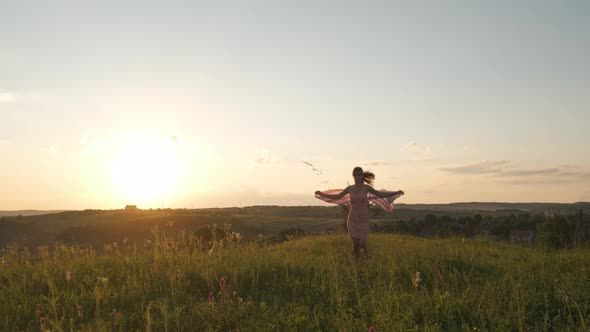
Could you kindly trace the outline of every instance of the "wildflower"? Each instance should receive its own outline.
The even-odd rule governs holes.
[[[368,332],[376,332],[376,330],[374,326],[370,326],[368,330]]]
[[[99,283],[101,283],[105,285],[107,284],[109,280],[108,277],[97,277]]]
[[[72,275],[70,271],[66,271],[66,280],[69,281],[71,280],[71,277]]]
[[[412,284],[414,288],[418,288],[420,284],[421,280],[422,281],[420,276],[420,272],[416,272],[413,277],[412,280]]]
[[[567,305],[569,302],[569,297],[567,293],[563,292],[561,292],[560,297],[561,302],[565,305]]]
[[[40,317],[40,321],[39,319],[40,325],[40,329],[43,330],[45,329],[46,320],[45,317]]]
[[[119,325],[124,317],[123,313],[120,311],[115,310],[117,309],[113,309],[112,313],[113,323],[114,326]]]
[[[83,307],[81,305],[77,304],[76,307],[77,312],[80,319],[84,318],[83,317]]]
[[[223,292],[225,289],[225,281],[224,277],[221,277],[219,281],[219,286],[221,291]]]
[[[211,303],[213,303],[215,300],[213,292],[210,292],[208,296],[208,301]]]
[[[240,297],[237,297],[238,303],[242,303],[243,301],[244,300]]]
[[[41,306],[38,302],[38,304],[36,304],[36,308],[35,310],[36,314],[40,314],[41,310]]]

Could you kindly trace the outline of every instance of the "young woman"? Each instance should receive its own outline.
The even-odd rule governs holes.
[[[368,206],[369,202],[376,204],[386,211],[392,212],[393,208],[393,201],[405,193],[402,190],[393,192],[385,191],[377,191],[371,186],[376,176],[372,173],[363,171],[362,167],[355,167],[352,173],[355,183],[342,190],[338,189],[337,190],[317,191],[315,193],[316,198],[330,203],[341,204],[345,204],[350,206],[349,214],[347,220],[348,235],[352,240],[354,256],[358,258],[360,249],[364,250],[364,255],[368,258],[368,253],[366,244],[369,230],[369,213]]]

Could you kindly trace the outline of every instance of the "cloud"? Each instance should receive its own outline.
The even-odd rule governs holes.
[[[517,168],[511,165],[510,161],[491,161],[487,160],[485,161],[459,166],[438,168],[442,171],[455,174],[470,175],[487,175],[499,178],[507,183],[519,185],[528,184],[549,184],[572,183],[583,181],[590,180],[590,172],[584,170],[572,168],[568,166],[565,170],[557,167],[549,168],[530,169],[524,168]]]
[[[252,160],[251,163],[252,165],[261,167],[265,166],[269,166],[271,163],[271,161],[269,157],[265,155],[260,155],[260,156]]]
[[[571,178],[556,178],[548,177],[543,179],[535,178],[509,178],[504,180],[503,183],[514,185],[558,185],[579,183],[581,179]]]
[[[386,161],[380,160],[376,160],[374,161],[370,161],[362,163],[362,165],[373,166],[382,166],[391,165],[391,163]]]
[[[410,142],[410,143],[400,148],[400,151],[404,153],[409,155],[412,161],[420,161],[427,162],[432,161],[432,150],[430,146],[423,146],[418,144],[414,142]]]
[[[410,143],[400,148],[400,151],[406,151],[417,150],[419,148],[417,144],[414,142],[410,142]]]
[[[493,161],[485,160],[485,161],[469,164],[461,166],[449,167],[443,167],[438,169],[446,172],[458,174],[490,174],[499,173],[503,172],[502,167],[503,166],[510,163],[509,161]]]
[[[546,169],[525,169],[506,171],[501,171],[502,175],[515,176],[528,176],[533,175],[554,174],[559,174],[561,169],[557,168],[548,168]],[[568,172],[568,173],[573,174],[575,173]]]

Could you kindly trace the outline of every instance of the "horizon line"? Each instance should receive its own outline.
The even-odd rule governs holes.
[[[190,207],[168,207],[164,208],[160,207],[142,208],[134,204],[127,204],[130,205],[134,205],[141,210],[163,210],[168,209],[172,210],[181,209],[189,210],[210,209],[223,209],[236,208],[259,207],[329,207],[338,206],[334,204],[330,205],[307,205],[303,204],[295,205],[261,204],[238,206],[222,206],[200,207],[188,208]],[[507,202],[485,201],[471,201],[469,202],[460,202],[438,203],[396,203],[396,205],[442,205],[465,204],[561,204],[565,205],[570,204],[570,205],[579,204],[590,204],[590,201],[562,202]],[[90,210],[118,210],[125,209],[125,207],[120,208],[94,208],[72,209],[34,209],[30,208],[24,209],[20,209],[0,210],[0,212],[38,211],[53,212],[79,211]]]

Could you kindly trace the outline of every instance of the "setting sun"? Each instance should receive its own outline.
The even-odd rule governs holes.
[[[158,206],[166,203],[178,188],[178,181],[181,171],[181,164],[175,148],[176,142],[175,137],[165,139],[146,136],[142,136],[123,143],[118,151],[116,151],[113,159],[112,172],[114,185],[125,199],[130,203],[142,205],[154,205]]]

